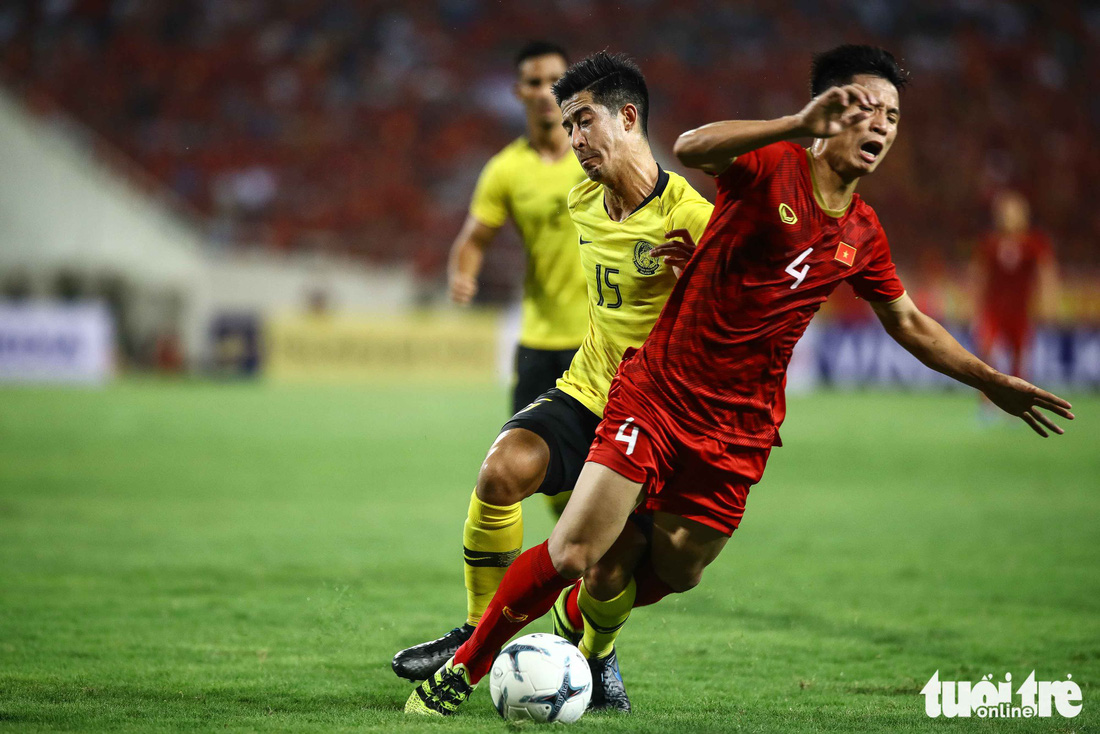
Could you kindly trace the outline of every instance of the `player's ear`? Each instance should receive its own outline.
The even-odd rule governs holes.
[[[638,109],[632,104],[628,103],[620,109],[620,113],[623,123],[623,129],[627,132],[633,131],[638,123]]]

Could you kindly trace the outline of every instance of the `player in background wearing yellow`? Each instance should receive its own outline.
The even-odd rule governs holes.
[[[522,529],[518,522],[519,501],[537,491],[553,491],[574,486],[604,411],[609,386],[626,349],[642,345],[705,227],[714,208],[679,175],[662,170],[652,155],[647,133],[648,93],[642,72],[628,58],[600,52],[572,66],[554,86],[555,97],[574,101],[568,117],[559,118],[570,134],[572,148],[589,179],[575,187],[568,196],[568,210],[574,224],[588,290],[589,327],[581,347],[555,388],[542,394],[504,426],[480,469],[477,494],[491,504],[481,514],[508,532],[497,535],[509,541],[490,549],[500,560],[499,575],[479,600],[483,612],[507,567],[521,551]],[[609,628],[617,628],[634,601],[622,595],[608,602],[597,601],[582,590],[574,601],[585,621],[584,631],[555,622],[555,630],[577,642],[591,665],[594,682],[591,707],[630,711],[613,646],[601,644]],[[423,679],[434,674],[474,632],[473,620],[436,640],[399,652],[392,665],[401,677]],[[472,536],[468,523],[466,536],[468,561]]]
[[[553,386],[569,364],[588,329],[587,289],[577,246],[577,236],[567,212],[567,192],[585,177],[560,126],[560,114],[550,88],[569,66],[564,48],[541,40],[526,44],[516,56],[515,94],[524,107],[527,131],[490,159],[479,176],[466,221],[452,245],[448,269],[449,295],[456,304],[467,305],[475,298],[485,254],[506,220],[511,219],[521,236],[526,256],[520,336],[515,355],[515,379],[512,398],[512,415]],[[514,493],[492,481],[479,481],[470,501],[464,532],[464,574],[467,593],[467,626],[475,626],[510,561],[522,544],[522,511]],[[415,664],[416,652],[410,657],[399,654],[392,666],[399,676],[415,679],[422,677]],[[553,513],[560,517],[571,487],[561,487],[545,495]]]
[[[559,111],[550,87],[565,71],[569,61],[564,48],[541,40],[526,44],[516,56],[517,79],[513,91],[525,109],[526,132],[488,161],[477,182],[466,221],[452,245],[448,267],[449,295],[456,304],[467,305],[475,298],[485,253],[506,221],[511,218],[520,235],[527,256],[521,308],[521,331],[516,351],[512,414],[516,413],[553,385],[569,365],[587,330],[588,315],[586,285],[581,267],[576,235],[566,207],[568,191],[585,177],[569,146],[569,140],[561,128]],[[559,517],[570,493],[564,491],[546,497],[553,513]],[[475,623],[480,611],[471,607],[470,615]],[[467,575],[482,573],[467,567]]]

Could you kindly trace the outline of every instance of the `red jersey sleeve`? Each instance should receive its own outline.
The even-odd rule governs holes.
[[[727,169],[716,177],[716,184],[719,192],[726,191],[737,197],[740,193],[755,187],[777,168],[787,148],[792,146],[797,147],[794,143],[779,142],[749,152],[736,157]]]
[[[895,266],[892,260],[888,243],[885,235],[880,228],[876,235],[872,245],[872,251],[868,264],[847,279],[857,296],[868,301],[893,301],[905,294],[905,289],[897,275]]]

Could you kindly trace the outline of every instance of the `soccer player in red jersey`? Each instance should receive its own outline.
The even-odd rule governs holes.
[[[799,114],[768,121],[726,121],[682,134],[674,149],[681,162],[716,175],[717,205],[705,233],[644,345],[622,361],[594,442],[570,502],[548,541],[527,551],[512,564],[474,634],[444,667],[412,694],[426,701],[446,701],[448,714],[488,672],[500,647],[526,624],[549,611],[560,592],[584,574],[586,588],[598,598],[639,605],[694,587],[741,521],[749,487],[759,481],[785,413],[783,386],[790,353],[818,308],[843,280],[868,301],[890,335],[927,365],[981,391],[998,407],[1023,419],[1038,434],[1063,433],[1039,408],[1072,419],[1069,403],[1018,378],[999,373],[966,351],[943,327],[917,309],[896,276],[885,236],[874,212],[854,191],[860,178],[875,171],[896,138],[900,116],[899,90],[908,80],[890,53],[869,46],[842,46],[815,57],[811,79],[812,100]],[[639,556],[627,520],[637,508],[652,518],[649,562],[635,569]],[[809,151],[790,141],[805,137],[816,138]]]
[[[1050,312],[1056,284],[1056,268],[1051,246],[1047,237],[1030,226],[1028,202],[1016,191],[1003,191],[993,201],[994,230],[982,239],[975,256],[976,290],[978,300],[976,346],[979,356],[988,361],[997,342],[1009,347],[1012,373],[1024,373],[1024,356],[1031,331],[1032,318],[1038,304]]]

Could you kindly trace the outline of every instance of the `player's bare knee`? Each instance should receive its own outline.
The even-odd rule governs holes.
[[[584,585],[589,594],[597,599],[606,600],[613,598],[622,592],[629,583],[631,571],[613,563],[607,563],[602,560],[586,570],[584,574]]]
[[[674,574],[669,578],[662,577],[666,584],[677,593],[684,593],[694,588],[699,585],[702,579],[702,569],[696,572],[688,570],[684,570],[678,573]]]
[[[584,554],[574,547],[568,547],[563,549],[560,553],[552,557],[555,568],[562,577],[572,579],[580,578],[584,574],[585,568],[585,559]]]
[[[583,542],[555,542],[553,538],[548,549],[555,568],[562,577],[573,579],[580,578],[590,566],[594,564],[597,559],[592,548]]]
[[[483,465],[479,474],[476,491],[479,500],[489,505],[502,506],[508,506],[518,503],[527,496],[524,492],[523,483],[517,480],[506,468],[488,462]]]
[[[702,579],[705,564],[695,564],[691,563],[681,564],[661,563],[654,559],[654,569],[656,575],[676,593],[683,593],[692,589],[699,585]]]
[[[627,586],[648,545],[646,537],[633,523],[628,522],[610,550],[586,571],[584,577],[585,588],[597,599],[608,600],[621,593]]]
[[[682,593],[691,590],[701,583],[703,575],[703,570],[701,567],[697,569],[686,569],[684,573],[677,578],[675,584],[670,584],[678,593]]]
[[[517,503],[536,492],[544,479],[549,461],[549,449],[541,438],[528,431],[513,430],[501,435],[490,450],[480,469],[476,489],[478,498],[487,504],[506,506]]]

